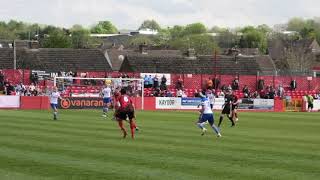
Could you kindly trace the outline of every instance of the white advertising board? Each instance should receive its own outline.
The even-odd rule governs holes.
[[[156,109],[181,109],[181,98],[171,97],[156,97]]]
[[[0,96],[0,108],[20,108],[20,96]]]

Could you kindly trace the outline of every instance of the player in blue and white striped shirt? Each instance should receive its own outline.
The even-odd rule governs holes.
[[[208,122],[219,138],[220,137],[221,137],[220,131],[219,130],[214,123],[214,116],[210,103],[209,99],[205,97],[204,96],[201,100],[201,104],[202,108],[200,112],[201,112],[201,115],[197,124],[197,125],[202,131],[202,135],[204,135],[207,130],[205,127],[207,120]]]

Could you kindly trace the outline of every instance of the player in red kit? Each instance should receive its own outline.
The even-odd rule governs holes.
[[[126,95],[126,91],[125,89],[121,89],[121,92],[120,90],[121,95],[118,100],[118,108],[117,110],[116,117],[118,121],[119,126],[123,133],[123,135],[124,139],[127,135],[127,132],[124,126],[123,121],[124,121],[128,118],[129,120],[131,132],[132,139],[134,139],[134,138],[136,127],[134,110],[134,106],[132,101],[128,95]]]
[[[119,106],[119,99],[121,96],[121,94],[118,88],[114,91],[113,101],[114,113],[114,118],[115,120],[117,116],[116,116],[118,112]]]
[[[232,119],[233,117],[234,121],[238,121],[238,115],[237,110],[240,102],[238,97],[235,93],[234,91],[232,94],[233,98],[232,99]]]

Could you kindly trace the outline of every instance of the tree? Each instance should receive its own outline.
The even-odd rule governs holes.
[[[183,35],[185,28],[185,27],[177,25],[176,25],[171,28],[169,28],[169,30],[170,38],[173,39],[181,38]]]
[[[209,32],[214,33],[221,33],[229,31],[227,28],[223,28],[218,26],[216,26],[212,27],[209,31]]]
[[[17,39],[17,37],[14,32],[11,31],[6,28],[0,26],[0,39],[12,40]]]
[[[113,34],[118,33],[118,31],[116,27],[109,21],[100,21],[97,25],[92,28],[91,31],[92,33],[101,34]]]
[[[252,26],[246,26],[248,27],[244,27],[241,31],[243,34],[240,40],[239,45],[240,48],[259,48],[260,51],[264,53],[266,52],[267,46],[267,36],[265,30],[263,30],[256,28]]]
[[[153,37],[153,40],[156,45],[161,46],[168,46],[168,43],[171,37],[170,36],[170,31],[167,29],[161,29],[156,36]]]
[[[190,24],[185,27],[184,31],[184,35],[202,34],[207,32],[207,30],[205,26],[201,23],[192,23],[194,24]]]
[[[296,17],[294,18],[293,18],[289,20],[287,30],[291,31],[295,31],[300,32],[303,28],[304,26],[305,28],[305,21],[301,18]]]
[[[190,48],[191,48],[195,49],[196,53],[202,55],[210,55],[215,51],[213,50],[218,49],[218,47],[216,43],[214,41],[212,36],[204,34],[196,34],[194,35],[184,36],[184,37],[171,41],[170,44],[171,47],[178,49],[184,52],[185,52]]]
[[[43,47],[46,48],[72,48],[72,42],[70,37],[66,35],[64,31],[60,30],[56,30],[54,31],[49,33],[48,38],[47,36],[44,40]]]
[[[155,43],[153,39],[151,37],[147,36],[135,36],[134,38],[130,40],[130,44],[134,46],[138,46],[143,44],[148,45],[154,45]]]
[[[73,48],[88,48],[89,46],[90,33],[89,30],[83,28],[82,26],[78,25],[74,25],[71,29],[71,39],[73,46]]]
[[[144,22],[140,25],[139,30],[144,29],[149,29],[153,30],[160,31],[161,29],[160,25],[154,20],[144,20],[146,21],[142,21]]]
[[[90,36],[90,32],[89,30],[84,28],[80,25],[75,25],[70,29],[71,33],[71,39],[73,47],[74,48],[93,48],[98,46],[98,45],[102,43],[96,38]]]
[[[314,60],[315,62],[315,58],[314,54],[302,47],[298,47],[291,45],[286,49],[286,50],[284,53],[284,59],[282,60],[286,60],[288,63],[290,70],[292,70],[300,72],[308,72],[312,67]]]

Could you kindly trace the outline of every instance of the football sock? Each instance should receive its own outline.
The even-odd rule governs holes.
[[[131,121],[130,123],[131,133],[132,139],[134,139],[135,129],[136,129],[136,125],[134,121]]]
[[[233,117],[229,117],[228,115],[228,117],[232,124],[233,127],[235,124],[232,118]]]
[[[59,113],[55,112],[52,114],[54,115],[54,119],[57,119],[57,114]]]
[[[219,123],[218,122],[218,126],[219,128],[223,120],[223,116],[220,116]]]
[[[235,112],[235,117],[238,118],[238,114],[236,113]]]
[[[211,126],[213,130],[214,130],[216,134],[219,134],[220,133],[218,128],[217,128],[215,124],[214,124]]]
[[[103,113],[106,114],[108,111],[108,107],[104,107],[103,109]]]
[[[197,123],[197,125],[200,129],[204,129],[205,123]]]
[[[118,121],[118,124],[123,133],[123,137],[125,138],[127,134],[125,127],[124,129],[123,121]]]

